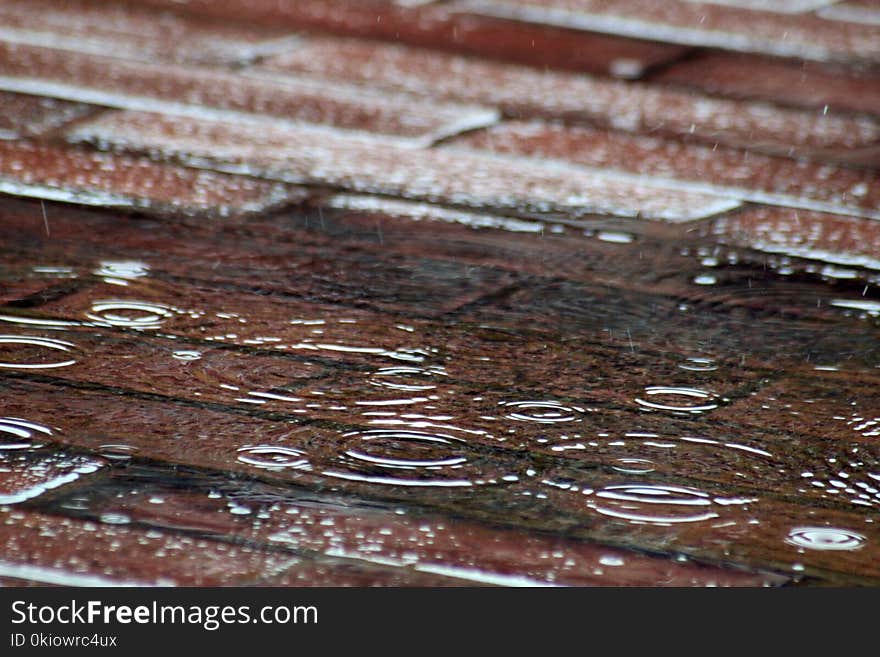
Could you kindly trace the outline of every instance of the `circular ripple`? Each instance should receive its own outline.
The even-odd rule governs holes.
[[[95,301],[86,315],[91,320],[107,325],[118,327],[140,329],[150,329],[159,328],[164,320],[172,316],[172,309],[160,304],[147,302],[116,300]]]
[[[381,368],[370,377],[370,384],[397,390],[414,392],[435,389],[437,385],[428,381],[422,381],[439,376],[447,376],[446,372],[439,368],[424,368],[400,366]]]
[[[665,386],[650,386],[645,389],[645,398],[636,398],[635,402],[640,406],[646,409],[698,414],[717,408],[719,401],[719,397],[713,393],[697,389]],[[677,403],[664,402],[653,398],[668,399],[674,399]]]
[[[588,506],[601,514],[639,524],[672,524],[704,521],[718,517],[713,500],[709,494],[693,488],[659,485],[625,484],[609,486],[596,492],[594,498],[588,501]]]
[[[555,401],[519,401],[515,402],[500,402],[509,412],[505,415],[507,419],[530,422],[547,423],[580,422],[579,415],[585,411],[581,408],[572,406],[567,406]]]
[[[237,460],[242,463],[263,469],[276,470],[286,469],[305,470],[310,469],[310,464],[304,452],[290,447],[263,445],[245,446],[238,449]]]
[[[471,453],[462,439],[450,435],[408,430],[377,429],[344,433],[343,449],[338,458],[339,469],[334,468],[323,473],[328,476],[354,481],[388,485],[434,487],[469,487],[515,481],[519,478],[505,470],[502,463]]]
[[[850,530],[827,527],[799,527],[791,530],[786,539],[786,543],[799,547],[814,550],[822,550],[826,551],[833,550],[845,551],[861,549],[866,541],[864,536]]]
[[[657,465],[651,460],[639,458],[619,458],[612,465],[613,469],[619,472],[629,474],[647,474],[653,472]]]
[[[0,419],[0,450],[30,449],[42,447],[43,444],[33,438],[38,435],[51,436],[53,432],[46,426],[20,418],[5,417]]]
[[[9,353],[16,353],[26,360],[34,359],[34,351],[50,350],[50,353],[55,352],[68,353],[76,349],[76,345],[70,342],[36,336],[10,335],[0,335],[0,354]],[[4,360],[0,360],[0,368],[13,369],[45,369],[65,367],[76,363],[76,359],[66,358],[62,360],[49,360],[45,362],[12,362]],[[12,345],[3,349],[2,345]],[[0,359],[5,357],[1,354]]]

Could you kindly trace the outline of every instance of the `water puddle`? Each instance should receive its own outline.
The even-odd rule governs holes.
[[[0,335],[0,368],[11,369],[49,369],[66,367],[74,364],[78,361],[70,356],[77,351],[76,345],[71,342],[38,336],[22,335]]]

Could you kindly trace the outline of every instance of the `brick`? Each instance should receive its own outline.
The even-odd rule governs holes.
[[[840,21],[851,23],[866,25],[880,25],[880,9],[875,2],[868,0],[844,0],[846,1],[832,4],[817,11],[817,14],[822,18],[832,21]]]
[[[470,11],[533,22],[571,27],[644,39],[654,39],[680,44],[822,61],[861,62],[874,62],[880,53],[876,26],[853,23],[834,23],[810,14],[793,15],[679,0],[658,5],[637,0],[555,0],[549,3],[539,3],[532,0],[467,0],[461,5]]]
[[[403,46],[348,39],[312,37],[304,40],[296,47],[264,64],[281,72],[338,78],[395,91],[464,102],[475,102],[499,107],[506,116],[517,118],[541,117],[596,124],[622,131],[676,136],[712,143],[766,150],[786,155],[802,153],[823,156],[853,157],[849,150],[873,145],[880,139],[880,126],[872,118],[789,109],[759,102],[723,99],[656,85],[615,81],[568,73],[543,71]]]
[[[820,110],[827,108],[833,112],[858,112],[872,114],[880,113],[880,80],[877,76],[850,68],[732,53],[707,52],[672,65],[656,73],[650,80],[696,89],[706,93],[737,98],[764,100],[784,105]],[[760,76],[754,73],[760,69]]]
[[[122,112],[82,125],[68,134],[73,141],[95,141],[129,149],[157,151],[184,159],[193,164],[222,170],[245,171],[275,180],[337,186],[356,191],[367,191],[470,206],[581,214],[605,214],[685,221],[725,211],[738,205],[737,201],[655,186],[652,181],[563,166],[549,166],[541,162],[488,156],[465,149],[430,151],[396,148],[388,143],[375,140],[355,140],[323,131],[305,128],[270,131],[249,126]]]
[[[0,507],[0,543],[3,547],[3,558],[0,562],[0,573],[7,577],[48,584],[71,586],[222,586],[264,585],[285,586],[361,586],[381,584],[399,586],[407,583],[438,586],[439,577],[412,575],[402,582],[396,574],[355,567],[334,568],[332,562],[318,563],[283,552],[256,549],[247,545],[234,545],[154,530],[143,530],[119,524],[95,522]]]
[[[357,86],[303,77],[278,81],[256,73],[233,72],[217,68],[130,61],[103,54],[76,53],[59,49],[0,41],[0,58],[3,70],[0,88],[130,109],[155,111],[204,117],[219,116],[235,122],[248,122],[255,126],[296,125],[303,123],[327,124],[352,130],[384,133],[409,143],[424,144],[460,131],[486,125],[495,121],[497,112],[487,108],[430,102],[402,95],[393,96]]]
[[[252,26],[208,19],[193,20],[177,13],[151,9],[135,3],[108,3],[101,0],[76,0],[59,4],[50,0],[9,0],[0,7],[0,38],[10,42],[48,46],[65,50],[105,54],[144,61],[158,60],[193,63],[239,64],[272,54],[290,46],[295,37],[285,28]]]
[[[830,265],[880,270],[880,260],[876,257],[880,249],[880,226],[876,221],[818,213],[772,208],[755,208],[713,222],[707,231],[712,238],[728,244],[746,247],[765,252],[812,260]]]
[[[499,153],[558,160],[594,167],[681,181],[680,186],[760,203],[769,203],[798,208],[822,209],[837,213],[879,218],[880,194],[876,172],[769,156],[723,148],[714,148],[648,136],[637,136],[592,129],[533,123],[508,123],[463,137],[459,143]]]
[[[471,583],[486,583],[503,585],[624,586],[702,586],[711,582],[722,586],[773,584],[781,581],[772,575],[745,572],[635,553],[611,547],[558,537],[537,535],[506,528],[409,510],[399,511],[377,505],[368,508],[357,500],[327,495],[303,495],[292,490],[262,485],[247,490],[224,487],[224,491],[191,491],[186,491],[147,484],[130,490],[120,487],[116,496],[97,496],[86,501],[90,514],[123,513],[142,525],[198,532],[212,536],[241,538],[267,545],[386,565],[402,571],[445,573]],[[604,562],[625,565],[606,568]]]
[[[95,108],[81,103],[71,103],[51,98],[4,92],[0,92],[0,107],[4,108],[0,120],[0,139],[17,139],[23,137],[41,136],[73,120],[86,116],[95,110]]]
[[[27,142],[0,142],[0,191],[10,194],[106,207],[113,207],[161,214],[178,213],[221,216],[238,215],[259,212],[304,199],[304,193],[296,188],[249,179],[155,163],[145,159],[97,152],[93,150]],[[51,217],[47,215],[48,229],[51,236]]]
[[[196,15],[225,19],[233,16],[242,20],[274,26],[283,25],[293,29],[325,32],[348,36],[372,38],[514,62],[539,68],[553,68],[609,74],[624,77],[638,77],[651,68],[679,58],[687,49],[680,46],[567,29],[556,26],[529,24],[472,13],[444,3],[403,3],[386,0],[352,3],[339,0],[309,0],[288,4],[279,3],[274,0],[210,2],[202,0],[190,0],[183,8],[178,0],[141,0],[141,4],[190,12]]]

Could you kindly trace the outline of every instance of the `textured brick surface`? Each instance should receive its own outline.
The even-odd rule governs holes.
[[[193,21],[175,13],[152,10],[130,2],[105,2],[101,0],[76,0],[60,3],[49,0],[9,0],[0,7],[0,34],[4,40],[55,47],[73,51],[111,53],[115,56],[150,61],[155,59],[196,63],[235,63],[248,61],[271,54],[289,46],[293,39],[291,30],[235,24],[224,21]]]
[[[405,47],[357,40],[307,39],[291,51],[270,61],[267,65],[280,70],[336,78],[422,95],[495,105],[511,117],[542,117],[588,122],[628,132],[646,132],[684,136],[708,142],[770,150],[784,154],[803,152],[842,151],[875,143],[880,137],[880,129],[873,119],[793,110],[758,102],[726,100],[668,88],[529,69]]]
[[[69,52],[56,48],[6,42],[0,42],[0,58],[3,62],[0,86],[11,90],[47,94],[69,99],[119,107],[207,117],[218,114],[230,120],[245,121],[259,125],[310,123],[335,125],[343,128],[427,141],[461,130],[489,124],[495,120],[495,112],[490,109],[422,102],[411,97],[392,97],[362,88],[325,80],[293,79],[277,82],[258,75],[242,75],[215,68],[131,61],[99,54]]]
[[[824,209],[845,214],[879,217],[880,195],[876,172],[751,153],[725,148],[703,146],[641,135],[634,136],[587,128],[566,128],[558,125],[513,123],[509,122],[495,128],[465,136],[460,143],[494,152],[560,160],[598,168],[618,170],[680,181],[682,185],[756,202],[772,203],[790,207]]]
[[[638,77],[647,69],[677,59],[688,49],[677,45],[633,39],[608,34],[588,33],[556,26],[523,23],[475,13],[448,3],[397,3],[390,0],[375,0],[353,3],[342,0],[301,0],[295,3],[280,3],[273,0],[212,2],[207,0],[187,0],[184,8],[196,16],[226,17],[237,16],[272,26],[281,25],[294,29],[314,30],[350,36],[365,37],[515,62],[531,66],[606,73],[623,77]],[[139,0],[139,4],[162,8],[181,9],[179,0]]]
[[[154,163],[145,159],[110,155],[89,150],[29,142],[0,142],[0,189],[7,193],[46,199],[71,201],[88,205],[137,209],[156,212],[177,212],[222,216],[255,212],[304,199],[304,193],[296,188],[243,178]],[[51,233],[51,219],[47,217],[48,229]]]
[[[70,134],[71,140],[104,143],[140,151],[159,151],[197,165],[228,171],[245,171],[279,181],[316,184],[472,206],[516,209],[524,207],[533,211],[639,216],[683,222],[724,211],[740,205],[736,200],[677,190],[657,182],[602,172],[493,157],[463,149],[454,153],[396,148],[391,143],[374,140],[355,140],[340,134],[306,128],[275,129],[213,121],[200,121],[121,111],[77,127]]]
[[[674,0],[660,4],[634,0],[558,0],[540,3],[534,0],[464,0],[464,5],[472,10],[529,21],[580,27],[586,30],[615,33],[638,38],[657,39],[682,44],[775,55],[822,61],[849,60],[876,61],[880,52],[876,26],[862,23],[840,23],[836,25],[811,14],[793,15],[716,4]]]
[[[740,98],[761,99],[793,106],[822,110],[859,112],[873,114],[880,112],[880,81],[876,76],[839,66],[828,66],[788,60],[764,58],[743,54],[709,52],[672,65],[652,77],[654,81],[694,88],[708,93]]]

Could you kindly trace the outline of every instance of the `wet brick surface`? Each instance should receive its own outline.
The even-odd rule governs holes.
[[[648,3],[641,0],[276,1],[80,0],[69,3],[13,1],[0,6],[0,585],[361,586],[880,586],[880,436],[878,319],[880,315],[878,70],[880,34],[873,3],[800,0]]]

